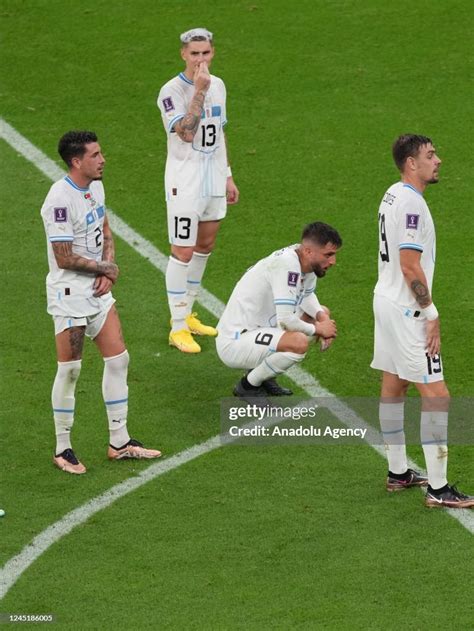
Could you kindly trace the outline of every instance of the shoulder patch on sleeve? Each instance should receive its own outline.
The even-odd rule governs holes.
[[[418,227],[419,219],[420,215],[418,214],[406,214],[406,228],[409,229],[415,229],[415,231]]]
[[[162,100],[162,101],[165,112],[169,112],[175,109],[174,103],[173,102],[172,97],[167,97]]]
[[[299,274],[300,273],[289,271],[288,274],[288,286],[292,287],[296,287],[298,282]]]
[[[57,223],[63,223],[67,222],[67,208],[65,207],[54,207],[54,221]]]

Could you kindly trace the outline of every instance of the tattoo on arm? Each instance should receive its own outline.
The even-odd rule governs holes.
[[[191,142],[197,131],[204,104],[205,94],[204,92],[197,92],[193,97],[190,104],[189,110],[183,118],[179,120],[175,126],[175,131],[181,139],[187,142]]]
[[[75,255],[72,250],[72,246],[71,242],[56,242],[52,244],[53,251],[58,265],[61,269],[67,269],[93,275],[102,274],[108,275],[116,266],[113,262],[107,261],[98,261]]]
[[[431,298],[430,294],[426,285],[417,279],[416,279],[412,281],[411,286],[412,291],[418,304],[423,308],[427,307],[431,302]]]
[[[106,216],[103,227],[103,250],[102,259],[103,261],[114,262],[115,258],[115,250],[113,236]]]

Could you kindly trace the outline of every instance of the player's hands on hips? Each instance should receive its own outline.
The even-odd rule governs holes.
[[[426,320],[426,326],[427,342],[426,351],[430,358],[440,353],[441,342],[440,335],[440,325],[439,318],[430,321]]]
[[[194,77],[193,81],[195,86],[195,91],[200,91],[206,93],[210,85],[211,77],[208,68],[207,63],[204,61],[197,65],[194,73]]]
[[[239,200],[239,191],[232,177],[228,177],[226,184],[227,204],[231,205],[233,204],[237,204]]]
[[[104,295],[110,291],[112,287],[113,283],[106,275],[101,275],[96,277],[93,287],[94,291],[93,296],[98,297]]]

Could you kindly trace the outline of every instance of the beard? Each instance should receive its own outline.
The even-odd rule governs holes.
[[[318,278],[321,278],[325,276],[326,272],[319,264],[316,264],[312,266],[312,269],[315,274]]]

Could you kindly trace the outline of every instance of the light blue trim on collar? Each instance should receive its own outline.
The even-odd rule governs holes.
[[[409,184],[405,183],[404,182],[403,187],[409,188],[419,195],[423,197],[422,193],[416,189],[416,188]]]
[[[178,76],[184,81],[189,84],[192,85],[194,85],[194,82],[186,77],[184,73],[182,72],[180,72]]]
[[[89,188],[82,188],[76,185],[69,176],[65,176],[64,179],[67,183],[75,189],[80,191],[83,192],[88,192],[89,190]]]

